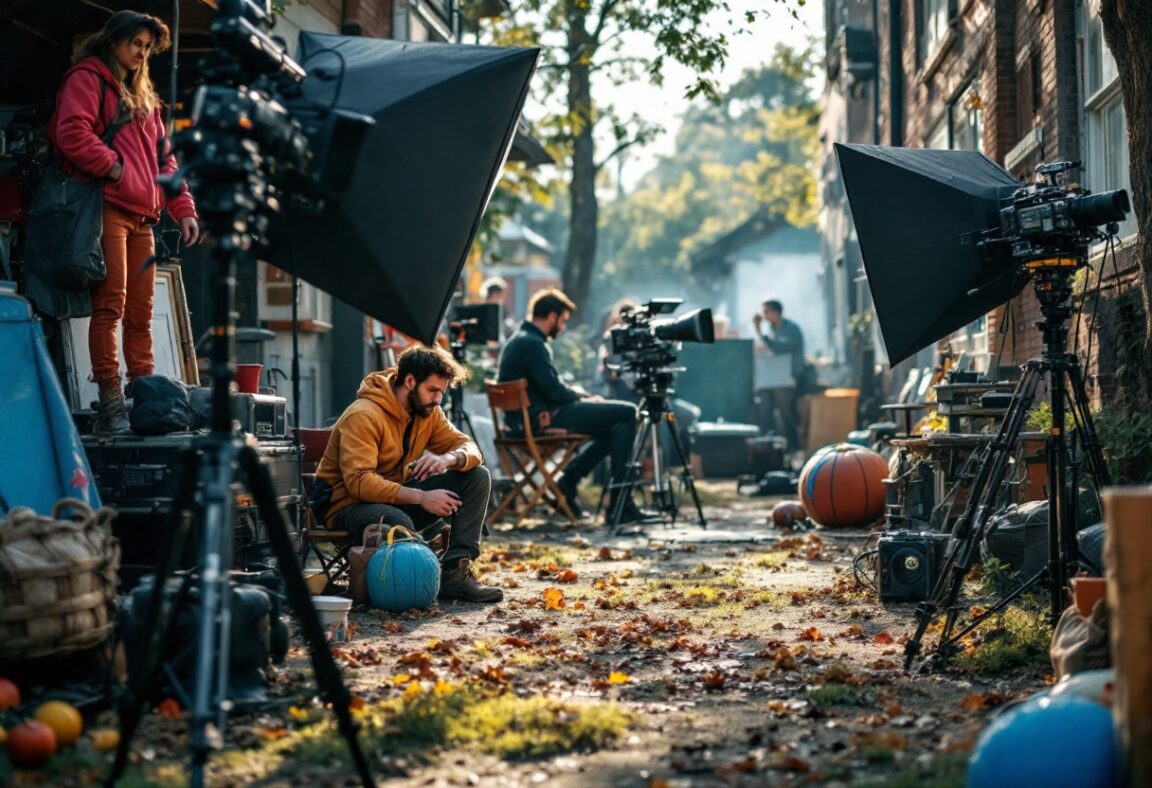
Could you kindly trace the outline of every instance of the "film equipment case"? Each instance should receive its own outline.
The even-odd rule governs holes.
[[[199,434],[181,431],[163,436],[116,435],[100,438],[84,435],[82,440],[101,500],[118,511],[112,531],[121,541],[121,584],[129,589],[140,576],[154,570],[162,550],[164,530],[175,492],[182,454]],[[258,440],[257,449],[261,460],[271,474],[278,504],[294,533],[299,523],[302,497],[300,490],[300,450],[292,439]],[[263,561],[269,553],[263,521],[247,493],[237,493],[234,529],[236,566]]]

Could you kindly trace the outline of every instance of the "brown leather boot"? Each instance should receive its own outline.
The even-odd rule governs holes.
[[[99,384],[99,401],[97,406],[94,430],[96,434],[103,435],[130,432],[130,426],[124,392],[120,386],[119,381],[107,384],[103,383]]]
[[[460,558],[453,568],[443,567],[438,598],[442,600],[457,600],[481,603],[490,603],[502,601],[503,593],[501,589],[494,587],[481,585],[477,580],[471,569],[470,560],[466,558]]]

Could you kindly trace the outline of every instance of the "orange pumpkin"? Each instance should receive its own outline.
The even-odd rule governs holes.
[[[11,681],[4,678],[0,678],[0,710],[4,710],[18,706],[20,703],[20,693],[18,687]]]
[[[36,768],[47,762],[57,750],[56,736],[52,729],[43,723],[33,720],[16,725],[8,733],[5,748],[11,762],[19,768]]]
[[[73,745],[78,741],[83,730],[83,719],[78,710],[70,704],[60,701],[49,701],[44,703],[37,709],[35,719],[52,729],[56,736],[57,744],[62,747]]]

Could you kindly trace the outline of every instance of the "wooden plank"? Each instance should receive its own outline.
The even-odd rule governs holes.
[[[1105,490],[1103,496],[1107,525],[1105,551],[1111,651],[1116,678],[1113,710],[1128,786],[1152,786],[1152,596],[1147,592],[1152,585],[1152,487],[1119,487]]]

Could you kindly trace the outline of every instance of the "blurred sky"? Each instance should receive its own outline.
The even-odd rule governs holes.
[[[823,21],[822,4],[817,0],[808,0],[802,7],[794,2],[778,2],[774,0],[731,0],[732,18],[741,20],[739,27],[741,34],[729,34],[730,46],[727,63],[717,79],[722,88],[735,82],[746,69],[756,67],[769,60],[779,42],[801,49],[811,36],[823,38]],[[671,62],[665,69],[665,85],[660,89],[644,83],[617,86],[597,84],[596,89],[618,106],[634,110],[644,117],[665,127],[665,132],[652,144],[642,149],[634,148],[628,150],[622,166],[621,178],[626,189],[630,189],[640,177],[654,165],[657,156],[671,154],[680,117],[690,103],[683,94],[694,78],[690,70]],[[761,12],[753,26],[743,22],[744,11],[755,8]],[[718,16],[713,22],[713,29],[727,30]],[[637,41],[635,46],[652,51],[651,43]],[[795,9],[798,19],[793,19],[788,9]],[[601,150],[611,150],[602,145]]]

